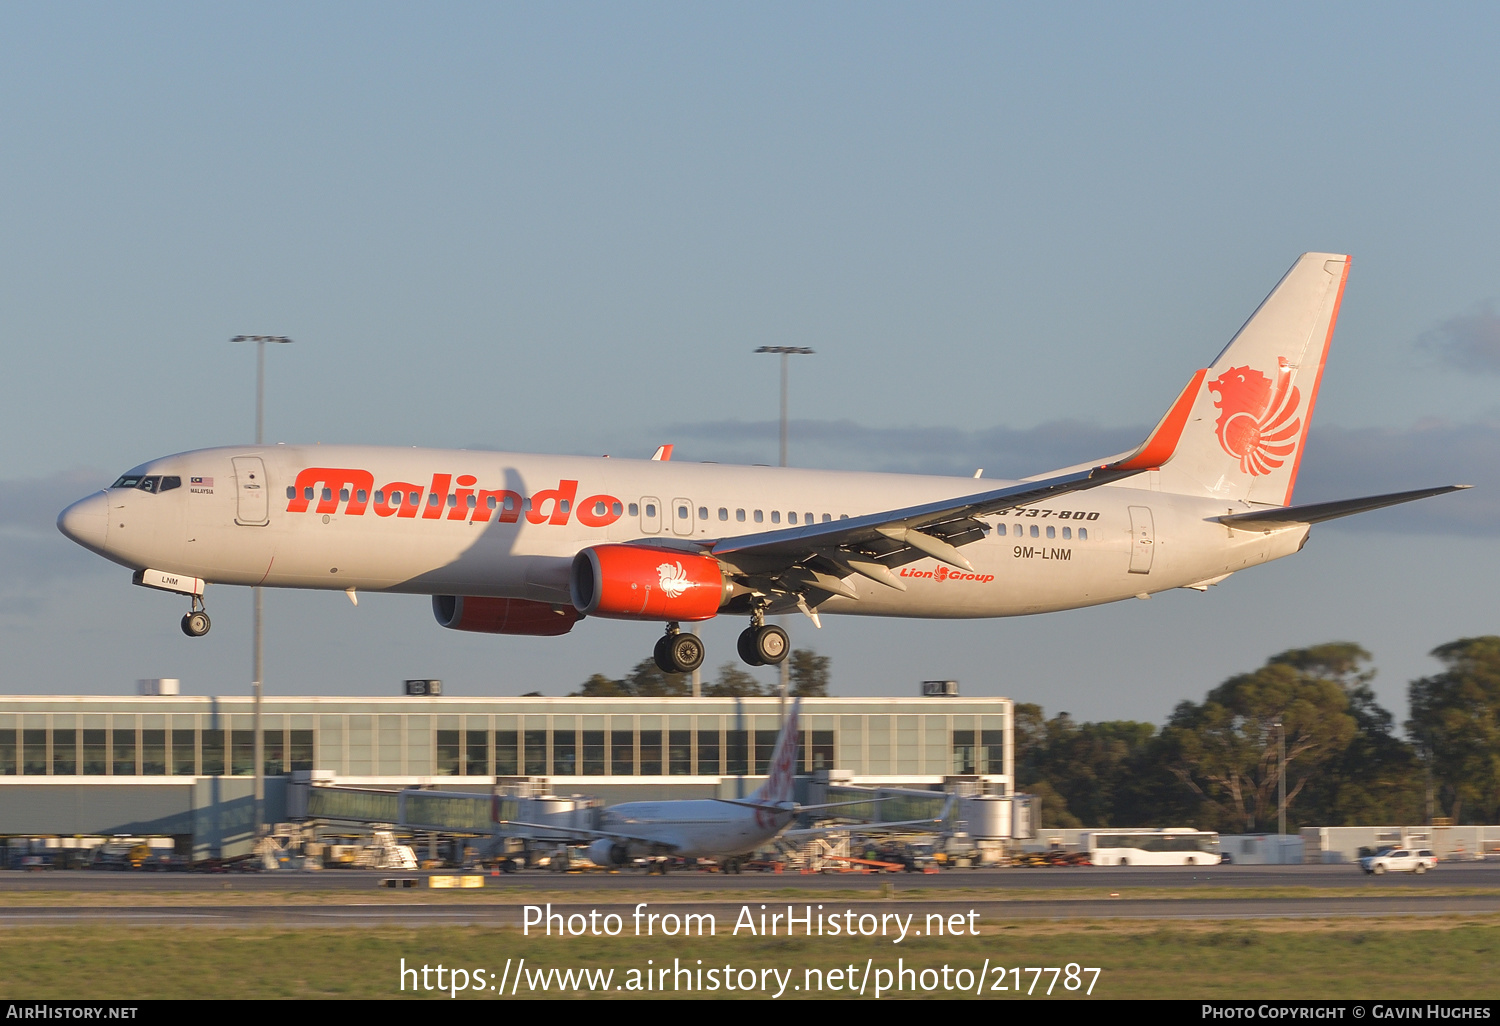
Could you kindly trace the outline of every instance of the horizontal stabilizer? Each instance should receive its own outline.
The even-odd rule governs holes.
[[[1213,518],[1233,528],[1271,527],[1289,524],[1313,524],[1472,487],[1468,485],[1450,485],[1375,496],[1261,510]]]

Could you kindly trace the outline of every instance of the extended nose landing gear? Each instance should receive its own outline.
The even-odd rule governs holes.
[[[690,673],[699,668],[704,661],[706,650],[700,639],[694,634],[681,632],[678,623],[668,623],[666,633],[656,644],[653,655],[655,663],[663,673],[673,674]]]
[[[181,629],[188,637],[200,637],[206,635],[211,627],[211,622],[206,612],[201,596],[193,595],[192,600],[192,606],[189,612],[182,617],[181,624]]]

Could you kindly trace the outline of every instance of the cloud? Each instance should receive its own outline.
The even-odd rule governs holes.
[[[1436,328],[1422,334],[1417,341],[1417,347],[1431,353],[1441,362],[1461,371],[1500,374],[1500,316],[1492,302],[1477,305],[1471,312],[1451,318]]]

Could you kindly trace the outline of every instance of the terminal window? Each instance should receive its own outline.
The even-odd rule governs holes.
[[[12,729],[0,730],[0,775],[15,775],[17,766],[16,753],[16,731]]]
[[[144,775],[166,775],[166,731],[159,729],[144,729],[142,733],[142,771]]]
[[[641,775],[657,776],[662,774],[662,732],[658,730],[642,730],[640,734],[640,771]]]
[[[489,772],[488,732],[484,730],[468,730],[465,737],[465,776],[488,776]]]
[[[195,732],[191,729],[173,729],[172,734],[172,775],[191,776],[196,775]],[[87,750],[87,736],[89,732],[85,730],[85,749]]]
[[[565,776],[577,775],[577,753],[576,730],[569,729],[553,731],[553,771],[556,775]]]
[[[749,732],[744,730],[726,730],[727,761],[726,772],[731,775],[743,775],[749,772],[748,758],[749,740]]]
[[[815,771],[835,768],[834,730],[815,730],[810,733],[812,737],[812,760],[810,769]]]
[[[768,773],[772,754],[779,730],[756,730],[754,734],[755,742],[754,775],[764,775]]]
[[[495,732],[495,771],[497,775],[509,776],[518,775],[519,771],[517,742],[518,732],[514,730],[500,730]]]
[[[549,774],[546,749],[546,730],[525,730],[524,735],[524,770],[526,775],[535,776],[544,776]]]
[[[202,733],[202,771],[204,775],[222,775],[225,770],[225,731],[221,729],[205,729]]]
[[[698,775],[716,776],[724,772],[721,768],[720,733],[718,729],[701,729],[697,732],[698,738]]]
[[[310,770],[314,768],[314,730],[290,730],[289,767],[292,771],[302,770]]]
[[[605,734],[604,730],[583,730],[582,735],[582,775],[599,776],[605,775],[605,763],[606,759]]]
[[[1003,774],[1004,742],[1004,733],[1000,730],[983,730],[980,734],[980,747],[981,765],[978,772],[988,774]]]
[[[84,729],[82,733],[82,748],[81,771],[83,775],[105,775],[107,770],[106,755],[106,731],[102,729]]]
[[[72,728],[53,730],[53,775],[75,775],[77,771],[76,758],[76,730]]]
[[[254,776],[254,735],[252,730],[231,730],[230,734],[231,746],[230,762],[232,776]]]
[[[285,772],[286,756],[284,734],[282,730],[265,730],[263,745],[264,766],[263,773],[268,776],[279,775]]]
[[[668,775],[692,775],[691,754],[691,731],[685,730],[671,730],[668,736]]]
[[[458,775],[460,756],[460,732],[456,730],[437,730],[436,735],[436,756],[435,775]]]
[[[136,731],[132,728],[115,728],[113,732],[112,775],[137,775],[136,759]]]
[[[635,774],[634,732],[630,730],[613,730],[611,734],[611,774],[617,776],[629,776]]]
[[[976,762],[975,732],[971,730],[954,730],[953,735],[953,770],[955,774],[969,775],[977,773]]]

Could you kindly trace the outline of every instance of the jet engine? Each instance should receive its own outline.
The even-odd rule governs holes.
[[[607,838],[600,838],[589,845],[587,852],[590,861],[602,867],[622,867],[629,861],[629,852],[626,844]]]
[[[432,600],[434,614],[440,626],[461,631],[517,635],[556,636],[568,633],[582,616],[574,607],[527,600],[469,596],[433,595]]]
[[[612,618],[666,621],[698,621],[713,618],[733,593],[733,585],[727,580],[719,563],[711,557],[671,550],[627,545],[601,545],[584,549],[575,556],[571,569],[570,590],[575,608],[583,614]]]

